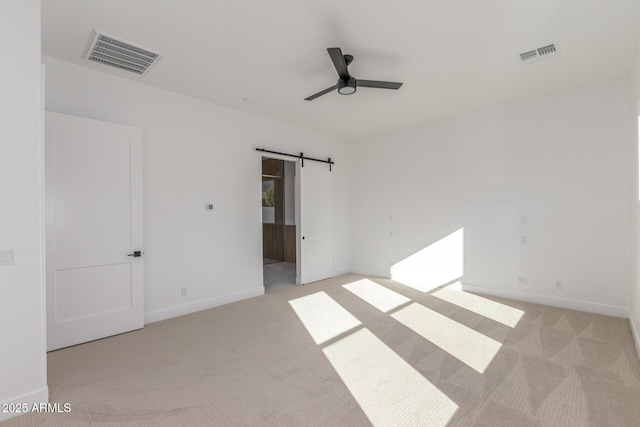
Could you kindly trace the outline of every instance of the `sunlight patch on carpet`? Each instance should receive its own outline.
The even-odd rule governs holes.
[[[407,306],[390,315],[395,319],[451,355],[482,374],[501,347],[500,343],[447,317],[416,303]]]
[[[367,329],[361,329],[327,346],[323,351],[351,393],[374,426],[446,426],[457,410],[458,406]]]
[[[348,331],[362,324],[361,322],[352,315],[325,292],[319,292],[295,299],[289,301],[289,303],[311,336],[315,343],[319,345]]]
[[[480,296],[462,291],[458,291],[447,288],[443,288],[432,293],[431,295],[458,306],[503,324],[512,328],[516,326],[524,313],[523,311],[488,299]]]
[[[374,307],[385,313],[410,301],[410,299],[368,279],[363,279],[342,286]]]

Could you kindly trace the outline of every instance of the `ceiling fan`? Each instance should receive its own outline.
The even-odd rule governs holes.
[[[365,80],[357,79],[349,74],[347,66],[355,59],[352,55],[343,55],[340,48],[328,48],[327,50],[332,60],[338,74],[339,78],[335,85],[328,88],[308,97],[304,100],[311,101],[336,89],[340,94],[347,95],[355,93],[357,87],[381,88],[386,89],[399,89],[403,83],[381,81]]]

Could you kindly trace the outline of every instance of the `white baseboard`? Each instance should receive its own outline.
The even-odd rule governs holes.
[[[463,283],[461,288],[465,291],[492,296],[545,305],[592,313],[624,318],[628,318],[629,312],[627,307],[616,306],[596,303],[586,301],[569,299],[531,293],[511,291],[501,289],[497,289]]]
[[[12,405],[25,405],[29,408],[33,407],[33,404],[48,403],[49,399],[48,387],[45,387],[0,403],[0,404],[3,409],[8,403],[9,407]],[[4,412],[0,411],[0,422],[4,421],[23,414],[23,412]]]
[[[389,279],[391,278],[389,269],[385,270],[373,269],[365,267],[357,266],[352,265],[349,271],[351,273],[365,276],[376,277],[385,279]]]
[[[636,351],[638,357],[640,360],[640,335],[638,335],[638,331],[636,327],[635,319],[633,316],[631,310],[629,313],[629,321],[632,333],[632,336],[634,340]]]
[[[343,267],[334,268],[333,273],[333,277],[336,277],[342,275],[347,274],[351,272],[351,269],[347,266],[341,266]]]
[[[149,312],[145,313],[144,318],[144,323],[147,324],[175,317],[193,313],[204,310],[238,301],[250,298],[264,295],[264,288],[261,287],[252,289],[205,300],[201,300],[189,303]]]

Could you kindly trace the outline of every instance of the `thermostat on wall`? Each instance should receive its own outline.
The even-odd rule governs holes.
[[[214,205],[210,203],[206,203],[205,206],[206,210],[210,211],[214,209]]]

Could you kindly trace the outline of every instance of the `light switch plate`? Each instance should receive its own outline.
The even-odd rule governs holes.
[[[0,250],[0,266],[15,264],[15,259],[14,250],[12,249],[2,249],[4,250]]]

